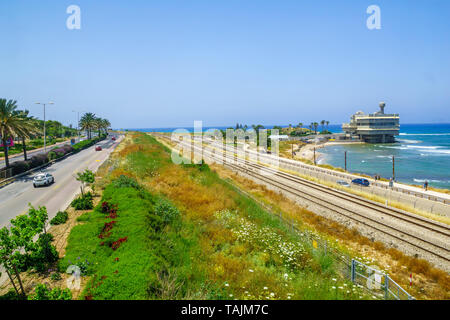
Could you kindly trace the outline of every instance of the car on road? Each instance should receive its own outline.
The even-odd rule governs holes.
[[[111,141],[112,139],[112,141],[116,141],[116,137],[112,137]]]
[[[33,178],[33,185],[35,188],[39,186],[43,186],[45,185],[47,186],[55,182],[54,177],[49,173],[40,173]]]
[[[96,146],[95,151],[102,151],[102,147],[100,146]]]
[[[342,180],[338,180],[340,181],[337,181],[337,184],[341,185],[339,186],[350,187],[350,184],[347,182]]]
[[[364,186],[366,186],[366,187],[370,185],[369,181],[366,179],[361,178],[357,178],[357,179],[352,180],[352,183],[357,184]]]

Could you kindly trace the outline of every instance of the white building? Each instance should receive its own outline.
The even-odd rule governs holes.
[[[385,102],[380,102],[380,111],[370,114],[365,114],[363,111],[359,111],[351,117],[350,123],[344,123],[342,128],[345,133],[354,136],[358,136],[362,141],[370,143],[390,143],[395,142],[395,136],[399,135],[400,128],[399,119],[399,114],[384,114]]]

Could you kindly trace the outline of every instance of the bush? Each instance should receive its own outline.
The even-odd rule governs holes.
[[[49,161],[51,161],[57,159],[58,157],[56,153],[52,151],[51,151],[47,153],[47,157]]]
[[[32,156],[30,160],[31,162],[31,168],[34,168],[45,164],[49,162],[47,155],[47,154],[42,153],[37,155]]]
[[[164,199],[161,199],[156,203],[155,208],[155,214],[161,218],[164,223],[165,224],[169,224],[175,220],[180,216],[180,214],[179,210],[168,201]]]
[[[118,177],[120,178],[115,179],[112,183],[115,189],[116,188],[129,188],[127,187],[133,188],[137,190],[141,190],[142,188],[135,179],[132,178],[124,175],[122,175]]]
[[[37,249],[31,255],[31,262],[34,269],[39,272],[43,273],[47,271],[50,265],[57,261],[59,257],[58,253],[55,247],[51,243],[54,237],[50,234],[46,233],[40,235],[37,244]]]
[[[15,175],[28,171],[30,168],[30,162],[28,161],[16,161],[12,163],[10,167],[12,168],[12,174]]]
[[[52,279],[50,280],[57,281],[62,279],[60,272],[59,274],[59,272],[56,272],[52,273],[50,277]]]
[[[50,289],[44,284],[38,284],[35,290],[35,294],[29,296],[27,300],[71,300],[72,298],[71,290],[67,289],[62,290],[58,288]]]
[[[72,201],[71,206],[76,210],[88,210],[93,209],[93,196],[91,192],[89,192],[85,194],[80,196],[79,197]]]
[[[56,215],[50,222],[51,225],[57,225],[64,224],[68,219],[68,213],[65,211],[59,211]]]

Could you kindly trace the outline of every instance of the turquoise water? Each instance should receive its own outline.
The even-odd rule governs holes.
[[[320,163],[326,163],[338,167],[344,168],[344,152],[347,151],[347,171],[372,175],[378,174],[385,178],[392,178],[392,156],[395,156],[395,172],[396,180],[410,184],[422,184],[426,180],[434,187],[450,189],[450,124],[403,124],[396,143],[392,144],[379,144],[343,145],[329,146],[319,151],[325,155]]]

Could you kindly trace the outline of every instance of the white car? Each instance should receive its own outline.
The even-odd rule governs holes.
[[[338,184],[345,187],[350,187],[350,184],[348,182],[341,180],[336,182],[338,183],[336,184]]]
[[[54,178],[51,174],[47,173],[41,173],[37,175],[36,175],[33,180],[33,185],[35,188],[39,186],[47,185],[47,186],[53,183],[54,183]]]

